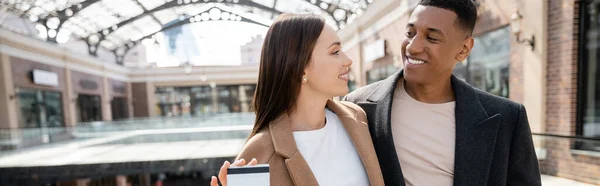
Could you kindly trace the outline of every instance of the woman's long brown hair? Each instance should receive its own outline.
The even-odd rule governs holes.
[[[309,64],[314,47],[325,25],[325,21],[320,17],[316,15],[283,14],[272,24],[265,38],[262,49],[260,63],[259,76],[256,90],[253,101],[253,108],[256,114],[255,124],[251,133],[249,139],[273,121],[283,114],[293,112],[294,107],[299,94],[305,69]]]

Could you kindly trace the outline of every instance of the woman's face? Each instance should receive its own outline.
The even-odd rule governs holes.
[[[308,66],[305,71],[306,82],[302,84],[302,91],[306,91],[324,96],[328,98],[339,96],[343,96],[348,93],[348,80],[349,68],[353,62],[342,50],[340,40],[333,28],[327,25],[325,25],[316,43]]]

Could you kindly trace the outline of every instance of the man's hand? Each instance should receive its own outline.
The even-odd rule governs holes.
[[[240,160],[236,160],[233,164],[231,164],[227,161],[226,160],[220,169],[218,176],[218,180],[216,176],[212,176],[211,181],[211,186],[227,186],[227,171],[230,166],[244,166],[245,163],[246,165],[246,161],[243,159],[238,159]],[[250,166],[255,165],[257,164],[257,160],[254,158],[245,166]],[[221,182],[219,185],[219,181]]]

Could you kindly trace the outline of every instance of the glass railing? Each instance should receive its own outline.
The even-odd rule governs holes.
[[[135,132],[140,135],[133,141],[141,139],[156,142],[173,140],[166,137],[151,137],[151,135],[144,135],[143,130],[152,135],[152,131],[177,130],[176,133],[181,133],[190,130],[193,134],[195,128],[212,128],[217,127],[228,128],[236,126],[252,126],[255,118],[254,113],[224,113],[189,117],[170,117],[138,118],[125,120],[105,122],[94,122],[80,123],[73,127],[35,128],[0,129],[0,152],[13,151],[21,148],[38,146],[48,144],[52,144],[110,136]],[[249,132],[246,132],[235,135],[246,137]],[[172,135],[178,138],[185,138],[186,135]],[[203,135],[205,139],[209,139],[205,137],[214,134]],[[197,133],[203,130],[196,130]],[[193,139],[193,136],[188,139]]]
[[[70,175],[63,174],[59,171],[54,171],[53,166],[68,166],[73,169],[91,171],[87,173],[102,177],[113,177],[117,175],[126,175],[133,176],[147,173],[151,169],[151,174],[196,174],[200,172],[207,175],[214,175],[224,160],[230,160],[237,155],[243,146],[252,126],[254,114],[224,114],[207,117],[169,118],[138,119],[133,123],[128,124],[109,122],[94,125],[86,124],[72,128],[76,130],[49,131],[50,141],[48,145],[41,145],[30,148],[16,149],[4,154],[0,153],[0,167],[32,167],[45,166],[38,171],[41,180],[71,179]],[[550,134],[534,134],[533,138],[542,174],[565,178],[581,182],[600,184],[600,182],[591,170],[600,166],[597,160],[600,156],[600,139]],[[37,131],[21,130],[21,139],[44,133]],[[71,139],[64,141],[51,141],[62,132],[71,135]],[[30,179],[28,173],[21,173],[17,172],[10,172],[24,180]],[[110,166],[114,169],[97,172],[95,166]],[[102,134],[95,137],[77,137],[83,134]],[[184,170],[179,169],[180,165],[186,165]],[[89,127],[97,127],[91,133]],[[157,162],[162,162],[157,170]],[[135,169],[127,166],[140,166]],[[77,167],[77,165],[87,165],[84,167]],[[132,171],[125,174],[123,170]],[[88,178],[92,175],[81,175]],[[549,180],[543,180],[550,185]]]

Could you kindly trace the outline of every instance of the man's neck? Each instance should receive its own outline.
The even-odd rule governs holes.
[[[447,79],[441,81],[437,81],[433,83],[425,84],[421,84],[407,81],[402,78],[401,80],[404,84],[404,88],[409,95],[416,100],[424,103],[435,104],[451,102],[455,100],[455,96],[452,87],[450,78],[445,78]]]

